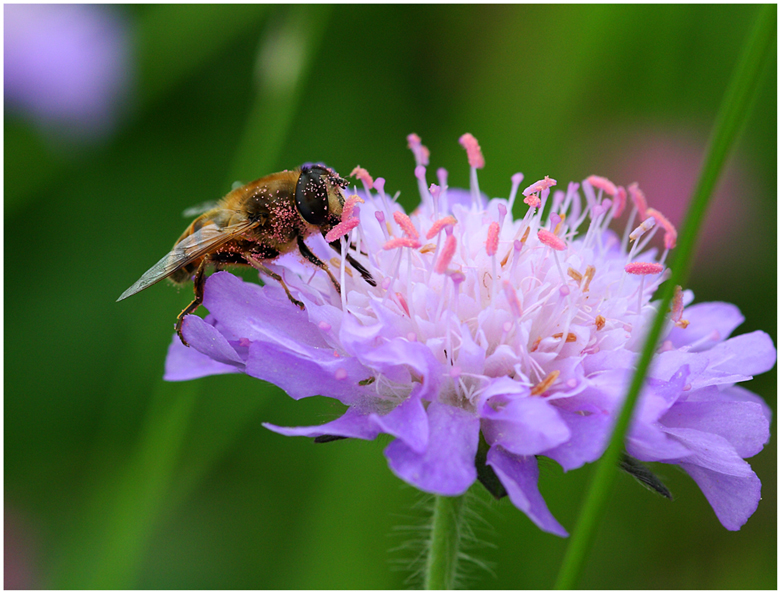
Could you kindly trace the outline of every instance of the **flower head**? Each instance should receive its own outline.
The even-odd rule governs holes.
[[[510,500],[544,531],[566,535],[539,494],[537,456],[545,455],[569,471],[602,455],[656,306],[650,298],[667,275],[664,253],[644,249],[657,227],[650,221],[639,232],[627,225],[621,237],[608,227],[625,204],[625,190],[598,176],[555,192],[547,209],[554,180],[547,177],[530,185],[522,194],[538,198],[517,220],[510,213],[523,176],[513,176],[510,199],[485,200],[476,186],[475,152],[469,154],[472,176],[470,192],[446,187],[446,172],[439,172],[440,186],[427,190],[424,166],[417,164],[423,202],[410,215],[384,194],[384,181],[360,192],[364,203],[350,215],[361,221],[346,231],[353,255],[371,272],[378,286],[369,285],[341,261],[342,295],[337,295],[327,277],[288,255],[272,265],[306,308],[293,306],[276,283],[260,287],[221,271],[207,280],[204,301],[209,318],[185,317],[183,333],[192,348],[186,348],[175,338],[168,355],[166,379],[177,380],[236,370],[276,384],[295,399],[316,395],[334,397],[349,407],[342,417],[320,426],[292,428],[265,425],[280,434],[319,437],[327,435],[371,439],[384,432],[396,438],[384,451],[391,469],[404,480],[425,491],[445,495],[462,495],[485,471],[497,477]],[[743,459],[757,453],[768,439],[768,407],[756,396],[734,385],[772,367],[777,355],[770,339],[762,331],[726,340],[742,319],[733,306],[720,303],[690,306],[691,292],[681,293],[675,301],[666,336],[639,403],[625,445],[635,459],[679,464],[695,479],[727,529],[738,529],[756,508],[761,483]],[[419,163],[419,137],[409,141]],[[327,245],[312,242],[312,250],[325,255]],[[645,206],[635,200],[629,221]],[[467,137],[467,150],[477,151],[476,139]]]

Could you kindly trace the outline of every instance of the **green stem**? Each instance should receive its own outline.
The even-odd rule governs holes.
[[[625,401],[607,449],[598,465],[556,583],[556,589],[572,589],[576,584],[595,535],[595,529],[605,509],[608,496],[616,475],[618,462],[624,446],[624,439],[631,420],[631,414],[638,397],[664,325],[675,287],[684,283],[690,269],[697,233],[716,182],[738,133],[747,118],[750,106],[757,92],[765,60],[769,56],[775,34],[776,9],[775,5],[763,5],[760,10],[756,24],[730,82],[716,120],[703,167],[685,220],[682,226],[670,279],[665,284],[662,297],[648,335]]]
[[[461,523],[463,518],[464,496],[450,497],[437,495],[435,499],[429,548],[425,571],[424,588],[428,590],[445,589],[452,589],[455,581],[461,534]]]

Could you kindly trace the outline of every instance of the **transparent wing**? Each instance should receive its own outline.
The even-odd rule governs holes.
[[[187,218],[194,217],[209,211],[217,207],[218,203],[219,202],[211,200],[213,201],[207,201],[197,205],[188,208],[182,212],[182,217]]]
[[[166,278],[183,267],[199,259],[235,237],[257,226],[257,222],[246,220],[226,227],[219,227],[212,221],[207,222],[199,229],[176,244],[173,249],[148,270],[116,300],[120,301]]]

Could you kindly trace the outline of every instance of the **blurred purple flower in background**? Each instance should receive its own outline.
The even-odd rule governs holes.
[[[349,407],[343,416],[325,425],[301,428],[267,427],[282,434],[314,437],[333,436],[373,439],[381,432],[396,437],[384,451],[391,469],[400,478],[426,492],[451,496],[463,494],[478,478],[496,495],[504,494],[541,529],[566,536],[539,493],[537,455],[550,457],[567,471],[598,459],[603,453],[656,308],[650,298],[669,273],[664,263],[676,240],[676,230],[661,212],[649,207],[636,184],[624,189],[597,175],[559,190],[548,176],[519,191],[524,176],[514,174],[509,198],[488,200],[478,189],[477,172],[485,163],[476,140],[468,134],[461,138],[471,166],[471,190],[448,189],[446,170],[438,170],[438,185],[427,185],[428,152],[415,135],[409,136],[422,203],[409,216],[363,168],[353,171],[364,189],[347,200],[341,224],[327,236],[356,246],[353,252],[378,282],[373,288],[338,259],[343,291],[336,292],[326,275],[287,255],[271,266],[305,305],[304,312],[291,303],[277,284],[258,286],[221,271],[207,279],[204,301],[209,317],[186,316],[182,331],[191,349],[174,337],[165,367],[167,380],[185,380],[216,373],[243,372],[279,386],[295,399],[317,395],[333,397]],[[758,506],[761,483],[744,459],[760,451],[769,438],[769,409],[760,398],[735,385],[773,367],[777,355],[771,340],[763,331],[727,339],[743,319],[736,307],[721,302],[689,306],[694,296],[678,287],[663,341],[626,438],[626,451],[636,459],[680,465],[698,483],[725,528],[738,530]],[[327,262],[327,246],[318,236],[311,247]],[[522,219],[512,217],[516,197],[528,205]],[[647,246],[655,233],[662,237],[662,253]],[[628,219],[619,235],[609,229],[611,221]],[[489,485],[497,477],[505,493]]]
[[[5,103],[8,110],[22,114],[49,135],[62,136],[75,140],[99,139],[111,132],[124,105],[132,82],[133,59],[128,28],[120,12],[113,8],[94,5],[57,5],[9,4],[4,6],[4,73]]]

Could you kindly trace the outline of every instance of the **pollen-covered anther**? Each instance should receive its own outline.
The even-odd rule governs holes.
[[[436,262],[434,270],[438,273],[441,274],[445,273],[455,253],[457,246],[457,241],[454,235],[448,235],[443,248]]]
[[[527,227],[521,239],[520,238],[520,242],[523,246],[526,243],[530,232],[530,227]]]
[[[537,234],[540,242],[557,251],[561,251],[566,250],[567,246],[564,240],[550,232],[544,229],[540,229]]]
[[[329,243],[337,240],[344,236],[357,226],[360,221],[358,218],[349,218],[351,219],[344,220],[331,229],[325,236],[325,240]]]
[[[627,200],[627,193],[624,187],[618,185],[617,190],[615,195],[614,218],[620,218],[625,208]]]
[[[577,340],[577,336],[573,333],[567,333],[566,340],[567,343],[571,343],[576,341]],[[554,334],[551,336],[555,339],[559,339],[563,338],[563,334],[564,333],[561,332]]]
[[[598,331],[602,330],[605,326],[606,322],[606,319],[601,315],[597,315],[595,319],[595,323],[597,331]]]
[[[582,288],[582,292],[589,292],[589,286],[595,275],[596,271],[595,267],[591,265],[588,265],[584,274],[585,282]]]
[[[413,133],[407,136],[408,146],[412,151],[415,157],[416,163],[419,165],[429,165],[429,160],[430,152],[428,148],[422,144],[421,139],[417,134]]]
[[[523,191],[523,196],[528,196],[532,194],[540,192],[553,186],[557,185],[557,181],[553,179],[546,175],[545,178],[534,183],[528,187]]]
[[[541,201],[537,194],[532,194],[524,198],[523,202],[527,204],[530,208],[537,208],[541,205]]]
[[[383,250],[390,250],[395,249],[401,247],[406,247],[416,249],[420,247],[421,243],[417,240],[406,237],[395,237],[387,241],[383,246]]]
[[[343,207],[342,214],[341,218],[342,222],[352,218],[355,206],[359,203],[364,203],[364,200],[357,195],[353,193],[346,201]]]
[[[640,220],[644,220],[648,217],[647,210],[647,202],[643,192],[638,188],[638,183],[635,182],[628,186],[628,192],[637,209],[640,216]]]
[[[540,335],[533,343],[529,350],[530,352],[534,352],[537,350],[540,343],[542,339]]]
[[[444,228],[449,226],[453,226],[457,224],[457,220],[452,216],[446,216],[434,222],[426,234],[426,238],[430,240],[438,234]]]
[[[341,264],[341,260],[337,257],[333,257],[329,259],[329,263],[336,268],[340,268]],[[353,274],[352,269],[349,267],[345,267],[345,273],[351,277],[353,276]]]
[[[467,152],[468,161],[470,166],[476,169],[482,169],[485,165],[485,161],[481,151],[481,149],[475,137],[471,133],[466,133],[460,137],[459,142]]]
[[[556,236],[559,233],[564,222],[566,217],[566,216],[565,212],[559,216],[558,217],[559,220],[557,222],[553,232]]]
[[[537,396],[542,394],[546,392],[553,384],[558,378],[560,374],[560,370],[554,370],[547,375],[544,380],[543,380],[532,388],[530,394],[533,396]]]
[[[689,321],[682,319],[683,309],[683,295],[681,286],[675,286],[674,294],[672,299],[671,318],[675,325],[684,330],[689,325]]]
[[[395,211],[393,214],[393,218],[403,231],[410,239],[417,240],[419,239],[419,233],[411,221],[409,216],[399,211]]]
[[[655,218],[651,216],[644,220],[639,226],[635,228],[629,236],[630,241],[636,241],[648,231],[652,229],[655,225]]]
[[[614,183],[607,178],[595,175],[592,175],[587,178],[587,180],[594,188],[599,189],[603,191],[609,195],[614,196],[617,194],[617,188]]]
[[[577,271],[570,267],[569,267],[567,271],[567,275],[573,279],[578,285],[580,285],[583,278],[583,275]]]
[[[435,252],[436,248],[436,246],[432,243],[426,243],[419,249],[420,253],[425,254],[433,252]]]
[[[636,275],[646,275],[657,274],[663,271],[664,267],[663,265],[657,263],[647,262],[633,262],[626,265],[624,269],[628,273]]]
[[[676,246],[677,234],[676,228],[674,226],[664,215],[654,208],[648,208],[646,212],[647,216],[655,218],[658,223],[665,229],[664,243],[666,249],[671,249]]]
[[[364,183],[370,189],[372,189],[374,184],[373,179],[366,169],[359,166],[354,168],[350,175],[350,176],[355,177]]]
[[[493,222],[489,225],[486,243],[486,251],[488,256],[494,256],[497,252],[499,241],[499,232],[500,230],[498,222]]]

